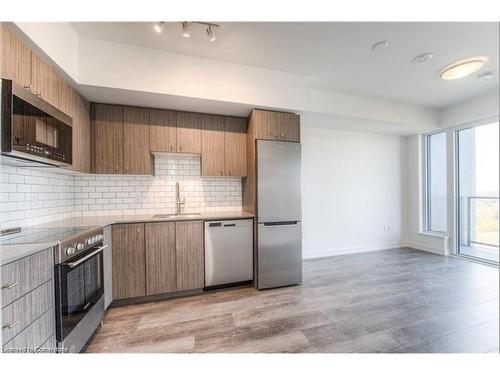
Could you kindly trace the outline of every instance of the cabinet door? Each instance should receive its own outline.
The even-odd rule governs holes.
[[[8,30],[4,26],[0,26],[2,54],[1,75],[2,78],[10,79],[25,87],[29,86],[31,81],[31,50],[21,42]]]
[[[72,88],[68,86],[68,101],[69,115],[72,117],[73,123],[72,131],[73,143],[72,164],[71,169],[76,171],[88,173],[91,171],[91,147],[90,110],[88,102]]]
[[[32,91],[37,95],[57,108],[59,101],[59,89],[57,76],[54,70],[39,57],[34,53],[32,53],[31,64],[31,77]]]
[[[180,112],[178,113],[177,130],[177,152],[184,153],[194,153],[201,154],[201,137],[202,119],[203,115],[196,113]]]
[[[165,110],[151,109],[150,114],[149,141],[150,139],[150,150],[158,152],[177,152],[177,144],[176,140],[177,134],[177,117],[178,112]]]
[[[292,113],[279,113],[278,119],[279,123],[279,140],[294,142],[300,142],[300,117]]]
[[[123,107],[103,104],[93,104],[92,109],[92,122],[91,127],[93,147],[93,173],[114,174],[123,173]]]
[[[149,147],[149,109],[134,107],[125,107],[123,110],[123,166],[125,174],[146,175],[152,174],[152,159]]]
[[[175,237],[176,227],[175,222],[166,222],[162,223],[145,223],[146,239],[146,295],[152,295],[172,292],[176,291],[176,258]]]
[[[176,222],[176,262],[177,284],[177,290],[179,291],[204,288],[204,257],[203,234],[203,225],[202,221],[184,221],[182,222]]]
[[[238,118],[226,117],[224,120],[224,137],[225,171],[225,175],[232,176],[240,176],[245,177],[247,168],[246,163],[246,119],[242,118]]]
[[[255,139],[274,140],[279,140],[280,125],[278,119],[277,112],[266,111],[260,110],[254,110],[252,115],[255,126]]]
[[[203,119],[202,140],[202,158],[201,162],[202,166],[202,176],[223,176],[225,168],[224,145],[224,118],[221,116],[205,115]]]
[[[112,280],[113,284],[113,299],[122,299],[145,296],[145,250],[144,223],[138,224],[125,224],[113,225],[112,230],[112,262],[113,276]]]

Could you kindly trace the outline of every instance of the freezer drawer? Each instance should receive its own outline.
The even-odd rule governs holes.
[[[215,221],[211,221],[205,222],[205,286],[215,286],[253,280],[253,219],[245,220]]]
[[[302,282],[302,260],[301,237],[301,222],[291,223],[280,223],[258,224],[257,230],[258,232],[258,265],[257,288],[261,289],[277,287],[298,284]]]
[[[258,223],[288,221],[301,221],[301,153],[300,144],[288,142],[259,140],[257,143],[257,187]]]

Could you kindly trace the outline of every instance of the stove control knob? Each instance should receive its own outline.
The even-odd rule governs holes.
[[[86,246],[82,243],[78,243],[76,246],[76,249],[79,251],[83,250],[85,247]]]
[[[98,238],[101,242],[104,238],[104,235],[103,234],[99,234],[98,237]]]
[[[74,247],[67,247],[65,251],[66,255],[71,255],[75,254],[76,250]]]

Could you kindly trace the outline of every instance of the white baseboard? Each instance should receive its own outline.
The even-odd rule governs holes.
[[[406,246],[408,246],[400,242],[390,243],[381,244],[373,246],[360,246],[356,247],[336,248],[329,249],[311,250],[303,250],[302,259],[310,259],[326,257],[341,255],[345,255],[359,253],[367,252],[384,250]]]
[[[402,242],[401,245],[403,247],[409,247],[418,250],[420,250],[443,256],[447,255],[445,249],[442,248],[432,247],[415,242],[411,242],[405,241],[407,242]]]

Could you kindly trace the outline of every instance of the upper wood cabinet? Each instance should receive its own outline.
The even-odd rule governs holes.
[[[177,152],[182,153],[191,153],[200,154],[202,151],[201,141],[202,135],[202,126],[203,116],[207,116],[198,113],[184,112],[178,112],[177,116]]]
[[[145,296],[146,290],[146,275],[145,271],[146,267],[145,248],[145,223],[138,224],[123,224],[113,225],[112,232],[112,263],[113,299],[117,300],[122,299]]]
[[[123,173],[123,107],[121,106],[102,104],[93,104],[92,109],[92,126],[91,130],[92,134],[92,169],[94,173],[116,174]]]
[[[245,118],[225,117],[224,120],[224,144],[225,166],[225,175],[232,176],[239,176],[244,177],[247,175],[246,154],[246,140],[247,122]]]
[[[152,158],[149,147],[149,109],[134,107],[124,107],[123,112],[123,172],[126,174],[152,174]]]
[[[176,268],[177,290],[180,291],[195,289],[200,289],[204,287],[204,257],[203,234],[203,221],[184,221],[182,222],[176,222]]]
[[[224,133],[224,118],[221,116],[209,115],[205,115],[203,119],[202,136],[202,159],[201,163],[202,169],[201,175],[206,176],[221,176],[225,175],[225,167],[224,144],[225,140]]]
[[[2,55],[1,68],[1,78],[11,79],[24,87],[29,87],[31,80],[31,60],[32,54],[30,49],[18,39],[7,29],[3,26],[0,26]]]
[[[146,259],[146,295],[153,295],[177,291],[176,280],[176,230],[176,226],[175,222],[163,222],[159,223],[145,223]]]
[[[238,118],[222,116],[206,115],[204,119],[202,133],[202,176],[246,176],[246,120],[242,118]]]
[[[150,150],[158,152],[177,152],[177,124],[178,112],[174,111],[155,109],[150,109],[150,123],[149,132]]]
[[[90,116],[90,107],[87,101],[73,89],[70,86],[68,90],[69,114],[73,120],[72,134],[73,140],[72,164],[71,169],[77,171],[88,173],[91,171],[91,139]]]
[[[254,110],[252,113],[252,120],[254,124],[255,139],[274,140],[296,142],[300,142],[300,117],[292,113],[279,112],[259,110]]]

